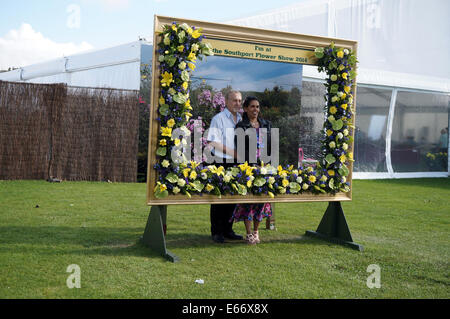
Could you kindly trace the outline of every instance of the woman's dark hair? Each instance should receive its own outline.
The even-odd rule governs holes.
[[[250,103],[251,102],[255,100],[259,102],[259,100],[255,97],[253,96],[249,96],[245,98],[243,105],[244,108],[248,107]]]

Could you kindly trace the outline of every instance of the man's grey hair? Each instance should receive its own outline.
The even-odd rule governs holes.
[[[240,94],[242,96],[241,92],[237,90],[232,90],[228,92],[227,92],[225,96],[225,99],[228,100],[229,100],[230,96],[233,94]]]

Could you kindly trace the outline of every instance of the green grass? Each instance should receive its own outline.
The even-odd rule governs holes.
[[[365,247],[362,252],[303,236],[306,230],[316,230],[328,203],[276,204],[276,221],[277,231],[261,230],[262,244],[250,247],[244,243],[214,244],[209,237],[209,205],[168,206],[168,221],[167,248],[181,258],[180,263],[170,263],[148,249],[139,242],[147,220],[149,209],[145,204],[145,184],[78,182],[49,183],[44,181],[0,181],[0,298],[450,298],[449,261],[450,179],[409,179],[399,180],[354,181],[352,202],[342,203],[354,241]],[[70,263],[81,266],[81,289],[67,289],[67,267]],[[370,289],[365,285],[369,274],[366,270],[371,263],[381,267],[381,289]],[[239,223],[234,226],[238,233],[244,234],[244,224]],[[204,279],[204,285],[195,283],[195,279]]]

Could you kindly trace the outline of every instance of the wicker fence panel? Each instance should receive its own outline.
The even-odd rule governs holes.
[[[107,89],[68,88],[63,85],[53,85],[0,82],[0,173],[0,179],[47,179],[51,177],[68,180],[135,182],[137,171],[138,130],[138,116],[137,92]]]

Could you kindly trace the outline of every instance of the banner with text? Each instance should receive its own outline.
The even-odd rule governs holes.
[[[264,45],[256,43],[232,41],[219,39],[207,38],[206,42],[210,43],[213,49],[214,55],[221,56],[252,59],[288,63],[316,65],[316,60],[313,49],[292,48],[272,45]]]

